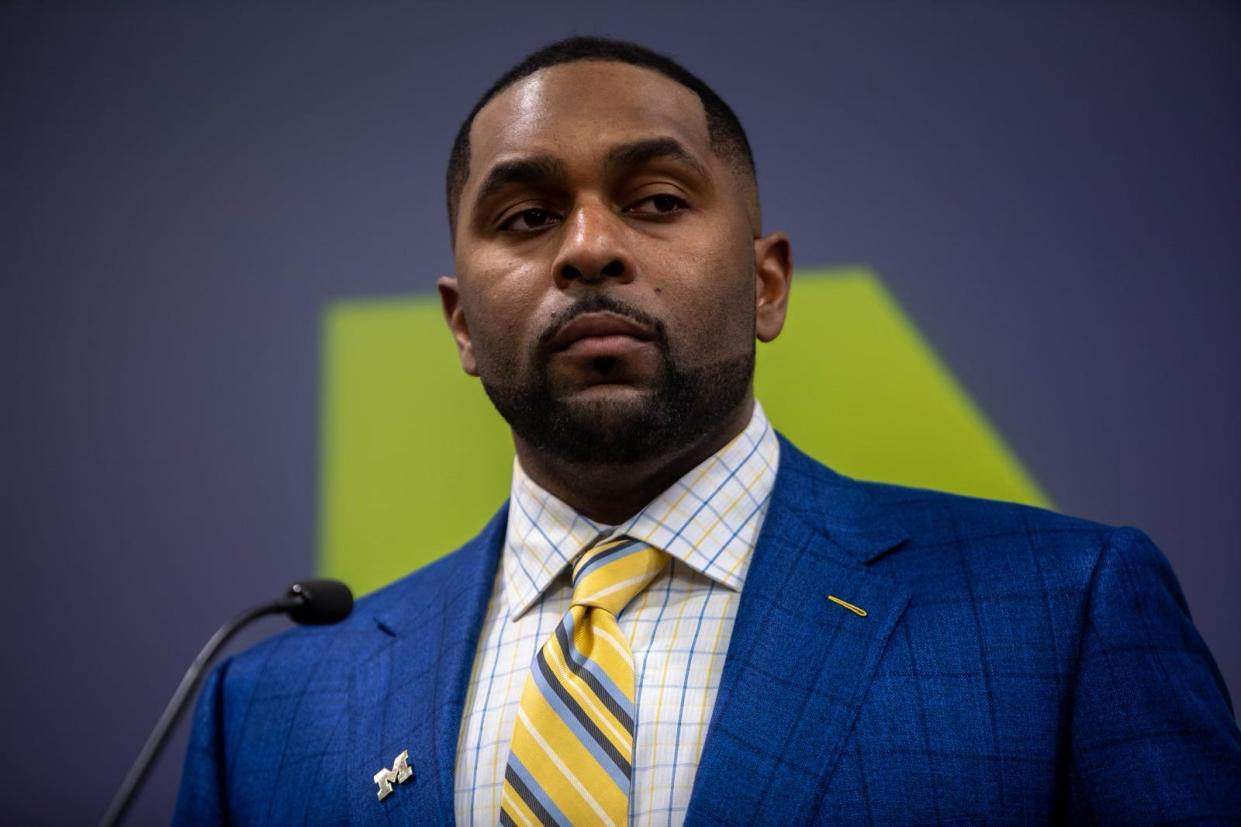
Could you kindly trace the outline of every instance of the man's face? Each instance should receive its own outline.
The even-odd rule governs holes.
[[[614,62],[579,62],[543,69],[499,94],[478,113],[471,131],[470,173],[461,194],[454,250],[457,278],[441,280],[441,293],[465,371],[478,377],[520,440],[570,460],[639,461],[683,448],[749,403],[755,338],[773,338],[783,320],[783,291],[773,329],[771,291],[756,257],[768,242],[756,237],[747,178],[712,150],[703,107],[693,92],[653,71]]]

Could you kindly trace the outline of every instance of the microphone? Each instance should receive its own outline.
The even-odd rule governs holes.
[[[172,729],[182,714],[187,702],[196,691],[202,679],[205,668],[222,646],[244,627],[258,618],[275,614],[285,614],[296,623],[304,625],[326,625],[339,622],[350,614],[353,604],[352,592],[343,582],[330,579],[307,579],[292,584],[280,599],[244,611],[219,628],[203,647],[187,671],[116,793],[100,822],[100,827],[113,827],[121,821],[154,762],[162,750]]]
[[[286,596],[278,602],[279,610],[287,613],[291,620],[300,625],[330,625],[345,619],[350,614],[353,604],[353,596],[350,588],[341,581],[330,579],[309,579],[292,584],[287,591]]]

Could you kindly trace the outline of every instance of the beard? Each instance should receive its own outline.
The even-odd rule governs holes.
[[[511,383],[482,379],[484,390],[514,433],[534,448],[563,460],[578,463],[629,464],[679,454],[724,424],[749,393],[756,363],[753,339],[746,354],[693,368],[682,367],[672,356],[665,327],[659,320],[603,294],[592,294],[556,316],[537,342],[527,363],[531,368]],[[625,399],[567,399],[557,392],[549,372],[550,356],[549,344],[558,329],[580,314],[606,311],[633,319],[652,332],[652,344],[658,352],[659,365],[649,390]],[[601,359],[595,368],[604,376],[611,367],[609,359]]]

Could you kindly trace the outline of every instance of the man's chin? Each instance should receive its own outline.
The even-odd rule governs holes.
[[[516,432],[534,446],[567,460],[618,464],[639,462],[662,450],[660,437],[668,431],[667,411],[660,405],[657,393],[630,385],[604,384],[581,389],[569,394],[546,399],[547,405],[535,419],[528,416],[509,420]]]
[[[650,388],[640,387],[631,383],[595,383],[558,396],[556,401],[559,405],[569,408],[586,408],[592,411],[614,407],[619,410],[630,409],[640,409],[650,405],[653,401],[654,393]]]
[[[572,432],[580,443],[596,443],[602,446],[645,441],[651,429],[664,429],[670,424],[663,420],[665,413],[658,403],[657,394],[648,389],[637,388],[631,385],[607,384],[591,386],[557,399],[553,407],[553,415],[564,431]]]

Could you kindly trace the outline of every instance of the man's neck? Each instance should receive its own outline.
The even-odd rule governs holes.
[[[539,486],[589,519],[608,525],[618,525],[628,520],[685,474],[721,449],[745,429],[753,414],[754,402],[752,393],[738,408],[717,427],[675,453],[631,463],[572,462],[536,449],[514,434],[516,451],[523,470]]]

